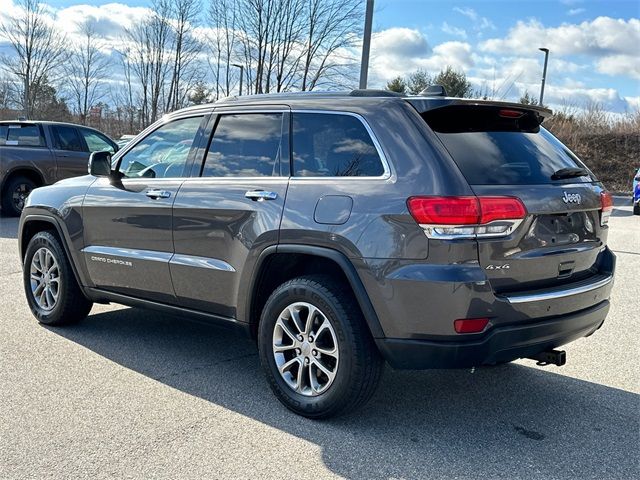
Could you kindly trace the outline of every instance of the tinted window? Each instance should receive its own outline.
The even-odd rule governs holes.
[[[202,119],[201,116],[176,120],[163,125],[145,137],[122,157],[119,169],[126,177],[167,178],[182,177],[188,156]]]
[[[8,126],[6,125],[0,125],[0,145],[5,145],[7,137],[8,131]]]
[[[51,129],[53,133],[55,148],[58,149],[68,151],[74,151],[81,152],[86,150],[83,144],[76,128],[65,126],[53,126]]]
[[[307,113],[293,113],[293,144],[294,176],[380,176],[385,172],[376,148],[367,130],[358,118],[348,115]]]
[[[37,125],[9,125],[8,128],[7,145],[22,146],[37,146],[35,147],[45,146],[45,141],[41,134],[40,129]]]
[[[279,174],[278,162],[282,128],[282,113],[271,113],[257,114],[237,114],[221,115],[218,120],[206,159],[202,176],[212,177],[255,176],[271,176]]]
[[[108,151],[115,154],[115,149],[105,136],[98,133],[94,131],[85,129],[79,129],[88,147],[90,152],[101,151]]]
[[[469,183],[473,185],[517,184],[544,184],[568,182],[588,182],[592,179],[588,176],[552,181],[551,176],[557,171],[564,168],[585,168],[579,159],[564,145],[550,133],[539,125],[539,120],[533,112],[523,112],[519,118],[514,111],[490,107],[463,107],[459,106],[432,110],[422,115],[443,143]]]

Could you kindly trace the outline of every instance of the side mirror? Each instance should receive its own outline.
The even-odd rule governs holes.
[[[111,176],[111,153],[107,151],[100,151],[91,153],[88,164],[88,174],[95,176]]]

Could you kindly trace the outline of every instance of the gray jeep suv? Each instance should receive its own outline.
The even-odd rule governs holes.
[[[469,367],[528,358],[561,366],[565,353],[554,348],[595,332],[605,322],[616,259],[606,244],[612,197],[573,153],[540,125],[550,111],[535,106],[432,96],[399,97],[388,92],[356,91],[347,93],[268,95],[232,98],[175,112],[147,129],[117,154],[93,153],[88,174],[35,190],[28,198],[19,226],[26,298],[36,318],[44,324],[59,325],[84,319],[94,302],[147,307],[238,328],[254,338],[267,379],[279,400],[296,413],[313,418],[335,416],[363,404],[374,392],[386,360],[392,367],[408,369]]]

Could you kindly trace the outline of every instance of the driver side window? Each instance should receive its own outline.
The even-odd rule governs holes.
[[[187,159],[203,117],[199,116],[176,120],[163,125],[149,134],[124,155],[120,162],[119,171],[127,178],[175,178],[185,176],[184,172]]]

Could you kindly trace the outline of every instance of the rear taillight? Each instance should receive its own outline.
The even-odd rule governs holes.
[[[600,194],[602,212],[601,213],[601,227],[607,224],[610,216],[613,210],[613,198],[611,194],[607,191],[602,191]]]
[[[509,235],[519,224],[526,215],[526,210],[521,200],[515,197],[437,196],[422,196],[408,198],[407,205],[412,216],[424,230],[428,237],[444,239],[453,238],[496,237]]]

